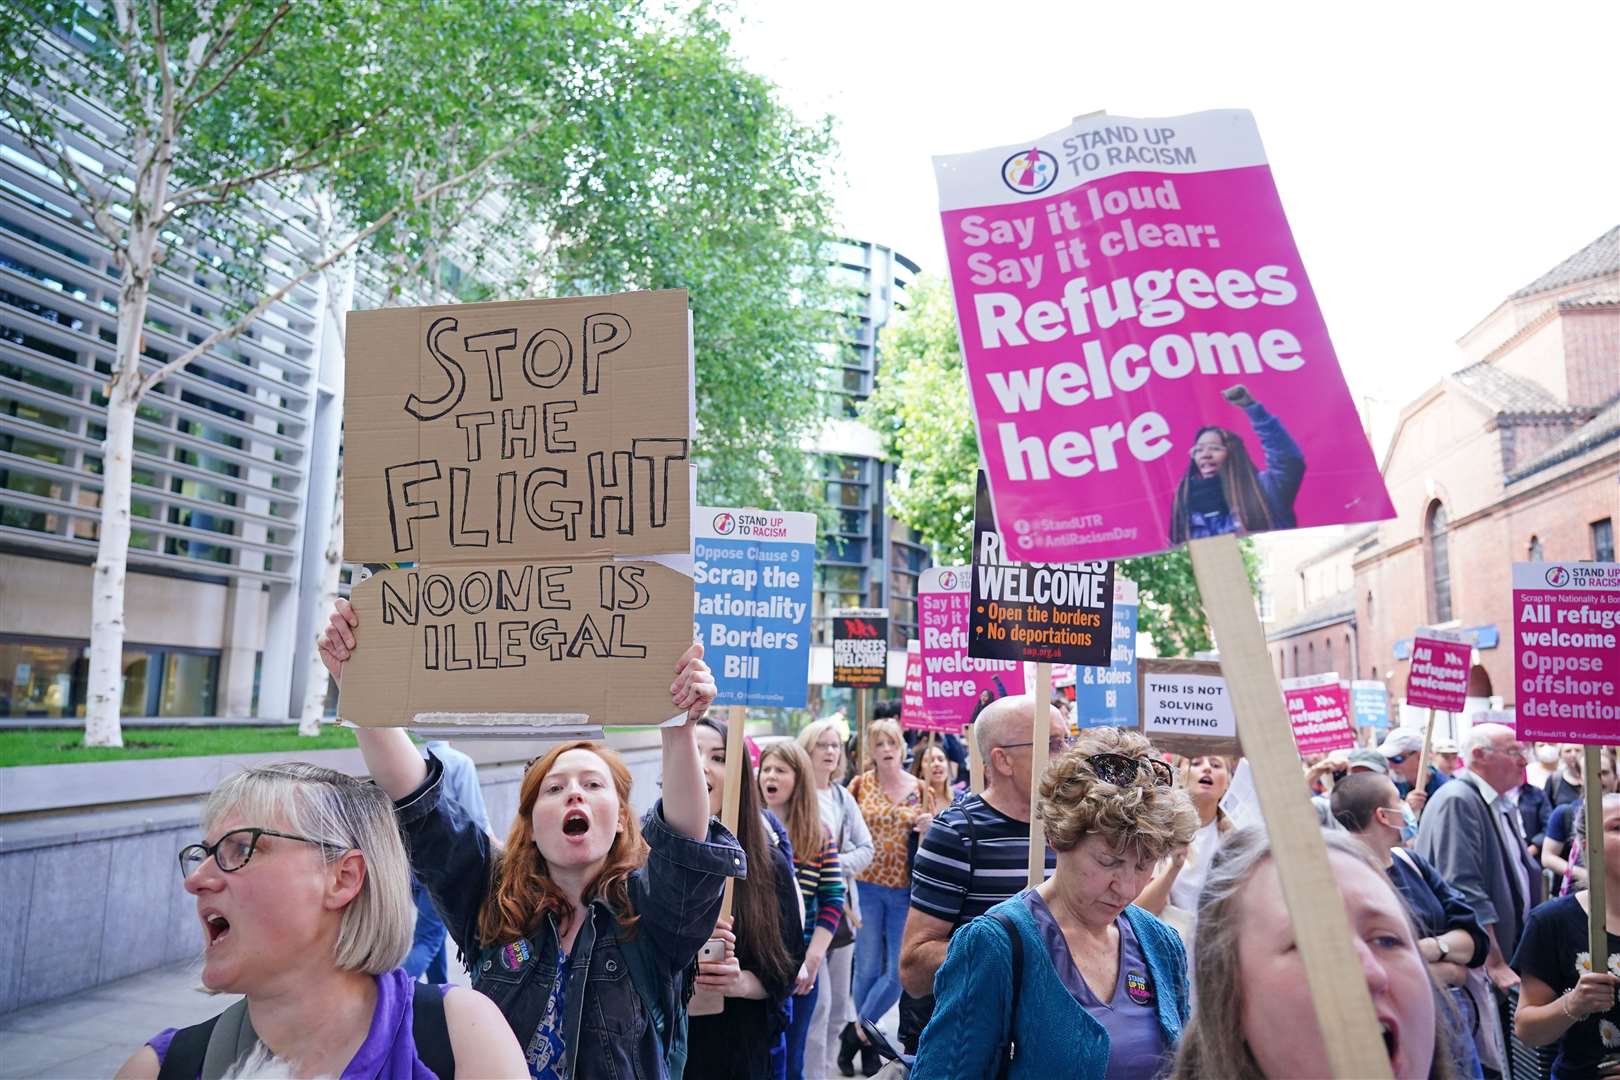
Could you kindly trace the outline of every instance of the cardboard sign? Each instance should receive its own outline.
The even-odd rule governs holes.
[[[1355,737],[1350,721],[1347,696],[1336,672],[1281,680],[1281,686],[1298,753],[1302,756],[1355,747]]]
[[[698,507],[694,529],[694,572],[697,625],[717,686],[716,704],[797,708],[807,703],[810,654],[810,613],[817,524],[815,514]]]
[[[874,689],[886,685],[889,629],[887,609],[841,609],[833,613],[833,673],[832,686],[857,689]]]
[[[1515,563],[1513,571],[1516,706],[1518,738],[1527,740],[1608,744],[1620,741],[1620,563]]]
[[[975,657],[1075,664],[1102,667],[1109,665],[1114,566],[1105,562],[1053,564],[1010,561],[992,515],[985,474],[979,470],[975,505],[969,653]],[[1012,542],[1021,548],[1025,535]]]
[[[985,705],[1000,697],[1025,693],[1025,668],[1021,662],[975,658],[968,653],[970,593],[969,567],[931,567],[919,578],[918,603],[923,671],[924,715],[932,730],[959,732],[974,720]]]
[[[1136,646],[1139,608],[1137,585],[1130,580],[1116,576],[1112,619],[1110,664],[1107,668],[1077,667],[1074,687],[1075,723],[1078,727],[1135,727],[1139,721]]]
[[[1156,552],[1195,537],[1379,520],[1394,514],[1282,209],[1252,115],[1235,109],[1150,121],[1096,114],[1031,141],[935,159],[947,253],[978,437],[998,520],[1005,534],[1028,538],[1027,558],[1058,562],[1107,559]]]
[[[1390,727],[1388,690],[1380,680],[1355,680],[1350,683],[1349,692],[1354,724],[1358,728],[1370,728],[1384,731]]]
[[[636,557],[691,555],[691,355],[685,292],[670,291],[613,296],[351,312],[347,323],[344,561],[397,564],[356,585],[352,595],[366,638],[345,670],[339,713],[356,724],[556,726],[661,723],[672,713],[668,689],[678,658],[691,642],[693,587],[690,576]]]
[[[1241,752],[1235,718],[1219,662],[1177,659],[1143,659],[1138,661],[1141,729],[1157,749],[1188,757],[1212,755],[1240,756]]]
[[[1473,646],[1459,635],[1431,629],[1420,629],[1415,636],[1407,683],[1406,699],[1409,705],[1443,710],[1449,712],[1459,712],[1464,708]]]

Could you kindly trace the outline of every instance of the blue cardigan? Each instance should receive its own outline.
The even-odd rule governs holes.
[[[1001,926],[989,916],[978,917],[955,933],[935,982],[935,1011],[922,1036],[911,1076],[917,1080],[985,1080],[996,1075],[996,1054],[1011,1024],[1016,1053],[1008,1078],[1104,1078],[1110,1043],[1105,1028],[1080,1005],[1063,985],[1020,893],[991,910],[1010,916],[1022,935],[1023,971],[1016,1018],[1011,1016],[1011,946]],[[1176,1047],[1188,1015],[1188,980],[1184,948],[1176,931],[1134,904],[1124,910],[1144,955],[1157,995],[1157,1014],[1167,1047]]]

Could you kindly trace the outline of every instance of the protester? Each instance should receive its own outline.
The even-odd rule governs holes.
[[[1557,770],[1549,776],[1544,785],[1544,790],[1555,809],[1567,803],[1580,801],[1582,793],[1584,749],[1581,744],[1567,743],[1559,745],[1559,757]]]
[[[1007,1077],[1150,1077],[1162,1070],[1173,1054],[1189,1011],[1185,953],[1176,931],[1132,903],[1166,853],[1191,841],[1199,823],[1187,794],[1174,786],[1172,772],[1141,734],[1114,728],[1089,729],[1052,763],[1040,782],[1039,813],[1057,860],[1056,873],[1042,884],[999,904],[954,935],[935,982],[936,1008],[920,1042],[914,1074],[932,1080],[980,1080],[997,1075],[1010,1043],[1017,1046]],[[1012,933],[1021,956],[1016,980]]]
[[[1431,865],[1402,845],[1417,828],[1417,819],[1386,776],[1354,774],[1335,787],[1331,797],[1333,812],[1344,829],[1365,845],[1407,902],[1420,932],[1419,948],[1435,981],[1448,989],[1455,1010],[1452,1042],[1459,1074],[1466,1077],[1483,1077],[1475,1036],[1479,1010],[1468,989],[1469,969],[1484,965],[1489,942],[1465,899],[1441,878]]]
[[[1620,981],[1613,972],[1614,958],[1620,955],[1620,812],[1620,795],[1604,794],[1602,810],[1602,834],[1604,849],[1605,919],[1610,959],[1607,969],[1593,972],[1589,947],[1590,894],[1585,890],[1547,902],[1531,913],[1512,963],[1522,980],[1514,1032],[1529,1046],[1557,1045],[1550,1077],[1557,1080],[1613,1075],[1620,1062],[1620,1008],[1615,1007]],[[1584,815],[1579,815],[1578,836],[1585,837]]]
[[[1408,728],[1398,728],[1391,731],[1378,748],[1391,770],[1391,776],[1402,796],[1421,819],[1426,803],[1449,778],[1438,771],[1432,762],[1426,767],[1427,776],[1418,789],[1418,772],[1424,739],[1424,731]]]
[[[356,736],[372,778],[394,800],[416,873],[427,885],[468,960],[473,985],[496,1002],[524,1048],[531,1075],[542,1080],[617,1076],[651,1080],[679,1071],[684,1062],[684,973],[716,925],[725,876],[744,877],[747,863],[735,838],[711,817],[694,729],[716,693],[700,644],[692,646],[672,673],[671,700],[686,722],[661,728],[663,796],[639,824],[630,809],[631,775],[617,752],[586,740],[556,744],[527,767],[518,793],[518,810],[504,846],[498,846],[442,794],[443,765],[430,754],[425,763],[402,728],[359,728]],[[358,644],[358,617],[341,598],[319,647],[334,679]]]
[[[424,976],[429,983],[440,984],[448,982],[448,934],[426,887],[412,875],[412,892],[417,914],[412,948],[402,966],[413,979]],[[475,764],[469,756],[455,749],[443,740],[430,740],[425,745],[444,765],[443,797],[460,806],[465,814],[484,832],[493,834]]]
[[[410,872],[393,809],[380,789],[339,772],[304,763],[281,763],[238,772],[213,790],[202,811],[202,835],[214,839],[182,848],[179,858],[186,890],[194,895],[206,942],[201,980],[211,992],[244,996],[212,1021],[182,1030],[164,1029],[136,1052],[117,1073],[120,1078],[199,1077],[210,1050],[238,1075],[387,1076],[461,1075],[516,1078],[528,1076],[521,1050],[498,1010],[486,997],[467,989],[415,983],[399,966],[412,942]],[[413,1014],[441,1017],[448,1044],[426,1025],[412,1025]]]
[[[1331,1075],[1304,968],[1266,832],[1259,827],[1240,830],[1228,839],[1215,859],[1200,899],[1194,972],[1197,1007],[1184,1032],[1171,1077],[1175,1080],[1262,1080]],[[1336,888],[1345,903],[1355,947],[1396,1080],[1448,1080],[1455,1075],[1438,1019],[1445,1006],[1417,946],[1418,935],[1404,901],[1362,845],[1342,831],[1323,833]]]
[[[716,932],[733,946],[734,954],[718,960],[699,960],[695,988],[724,996],[722,1012],[690,1016],[686,1076],[752,1080],[767,1075],[772,1048],[787,1029],[787,1005],[804,952],[800,898],[790,854],[776,844],[774,832],[761,810],[751,764],[744,753],[739,766],[737,838],[746,856],[750,874],[733,887],[733,916],[720,921]],[[706,717],[697,722],[696,739],[702,759],[711,815],[719,817],[725,790],[727,766],[726,724]]]
[[[1359,773],[1372,773],[1387,777],[1391,774],[1386,757],[1376,749],[1367,747],[1351,750],[1347,756],[1348,773],[1352,775]]]
[[[1529,846],[1531,859],[1536,861],[1540,859],[1552,812],[1551,802],[1540,787],[1530,782],[1526,773],[1521,773],[1520,782],[1511,794],[1519,810],[1522,830]]]
[[[1549,816],[1541,847],[1540,860],[1542,867],[1554,873],[1556,895],[1565,895],[1586,885],[1587,873],[1579,848],[1581,843],[1576,838],[1575,821],[1583,815],[1584,800],[1579,800],[1558,805]],[[1603,793],[1612,793],[1616,786],[1615,757],[1610,747],[1600,749],[1600,782]]]
[[[911,771],[922,783],[922,806],[929,815],[936,815],[948,807],[965,788],[965,784],[953,784],[950,779],[950,764],[942,746],[932,743],[926,743],[915,754]],[[913,830],[912,837],[918,836]]]
[[[1507,960],[1513,956],[1527,915],[1539,900],[1542,875],[1530,859],[1517,810],[1503,793],[1516,783],[1523,766],[1523,751],[1510,727],[1488,723],[1474,726],[1463,744],[1468,768],[1462,777],[1441,787],[1422,813],[1414,847],[1448,883],[1463,895],[1486,933],[1490,944],[1484,970],[1495,990],[1498,1011],[1505,1015],[1507,992],[1520,981]],[[1490,1026],[1491,1033],[1476,1040],[1486,1068],[1501,1068],[1495,1050],[1502,1041],[1493,1034],[1501,1018],[1490,1015],[1491,997],[1480,993],[1475,1000],[1482,1002],[1481,1031]]]
[[[875,856],[858,878],[863,923],[855,944],[854,1000],[858,1017],[877,1023],[900,998],[899,961],[903,929],[909,904],[908,836],[926,832],[932,818],[922,801],[923,782],[903,769],[904,744],[901,729],[893,719],[873,720],[866,732],[868,768],[852,781],[849,792],[856,797],[874,842]],[[864,1043],[864,1036],[857,1027],[857,1038]]]
[[[759,784],[767,805],[786,826],[793,846],[795,871],[805,913],[803,928],[804,951],[791,1002],[786,1051],[786,1072],[789,1080],[803,1078],[806,1041],[815,1009],[818,976],[844,908],[844,887],[836,844],[822,820],[809,759],[797,742],[785,739],[766,746],[760,755]]]
[[[1170,543],[1178,545],[1191,539],[1229,533],[1250,533],[1295,527],[1294,502],[1306,468],[1302,452],[1279,419],[1269,413],[1240,383],[1222,391],[1226,401],[1246,412],[1265,457],[1265,470],[1256,469],[1241,434],[1218,426],[1204,426],[1196,432],[1190,448],[1190,461],[1174,497],[1171,509]]]
[[[1198,897],[1211,861],[1233,825],[1218,805],[1230,786],[1232,763],[1228,758],[1212,755],[1201,755],[1182,760],[1180,767],[1180,784],[1188,793],[1199,818],[1199,827],[1188,848],[1172,850],[1164,868],[1136,902],[1151,913],[1163,916],[1167,903],[1189,914],[1196,910]]]
[[[1541,788],[1557,770],[1559,759],[1558,744],[1554,743],[1538,742],[1533,744],[1533,753],[1527,764],[1527,782]]]
[[[1451,739],[1437,736],[1431,742],[1431,756],[1435,768],[1443,777],[1454,778],[1462,766],[1461,756],[1457,743]]]
[[[844,1076],[854,1075],[854,1058],[860,1047],[855,1031],[852,993],[853,969],[853,943],[859,924],[858,892],[854,877],[870,863],[875,847],[856,800],[835,778],[844,775],[843,742],[835,720],[820,720],[807,725],[799,735],[800,744],[810,757],[823,822],[836,842],[846,890],[845,910],[828,951],[806,1041],[805,1068],[807,1077],[831,1077],[832,1046],[838,1045],[837,1060]]]
[[[1027,881],[1034,703],[1030,696],[1002,698],[983,712],[972,729],[984,764],[985,788],[981,793],[968,793],[936,817],[921,840],[913,871],[910,904],[902,942],[901,977],[906,994],[901,1011],[901,1039],[907,1051],[912,1053],[931,1013],[934,980],[954,932],[1023,888]],[[1049,711],[1046,729],[1052,761],[1070,745],[1067,727],[1055,711]],[[1057,858],[1049,846],[1045,853],[1046,876],[1053,874]]]

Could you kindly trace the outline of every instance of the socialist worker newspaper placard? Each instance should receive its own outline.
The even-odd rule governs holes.
[[[935,159],[946,245],[978,438],[1002,534],[1028,540],[1019,557],[1048,562],[1088,561],[1151,553],[1203,536],[1377,520],[1394,515],[1291,235],[1251,113],[1231,110],[1149,120],[1093,115],[1037,139]]]

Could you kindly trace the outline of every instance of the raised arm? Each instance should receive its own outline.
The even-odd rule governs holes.
[[[412,794],[428,775],[424,759],[403,728],[356,728],[356,738],[372,779],[396,802]],[[358,617],[349,601],[340,597],[336,601],[329,625],[319,643],[319,651],[323,662],[335,681],[341,685],[343,666],[357,647]]]
[[[671,688],[672,701],[676,709],[687,709],[686,722],[678,726],[662,728],[663,813],[665,822],[678,834],[693,840],[707,839],[709,818],[707,788],[695,739],[695,722],[704,716],[716,693],[716,685],[709,667],[703,660],[703,645],[695,642],[683,655],[677,666]]]

